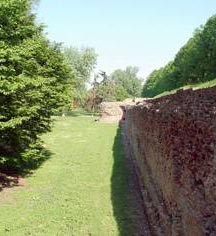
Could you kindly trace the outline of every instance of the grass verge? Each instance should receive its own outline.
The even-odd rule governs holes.
[[[193,84],[184,86],[174,90],[164,92],[154,97],[155,98],[157,98],[173,94],[177,92],[178,90],[182,89],[186,90],[187,89],[192,89],[197,90],[195,89],[209,88],[215,86],[216,86],[216,79],[213,80],[201,83]]]
[[[130,235],[137,235],[133,233],[136,217],[126,212],[132,212],[131,205],[127,198],[127,169],[122,160],[123,156],[120,144],[120,136],[116,134],[118,126],[114,124],[104,124],[93,122],[94,118],[74,116],[75,117],[56,117],[55,125],[52,132],[45,135],[43,137],[47,147],[53,154],[42,166],[31,175],[24,180],[23,186],[7,189],[0,193],[0,235],[20,236],[29,235],[52,236],[59,235],[64,236],[79,235],[83,236],[88,235],[123,235],[122,232],[126,232]],[[113,174],[113,166],[115,169]]]

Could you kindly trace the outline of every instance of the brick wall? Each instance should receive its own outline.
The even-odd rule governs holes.
[[[144,188],[143,195],[146,207],[147,214],[152,227],[152,231],[157,235],[186,235],[190,236],[207,235],[216,235],[216,87],[208,89],[203,89],[194,91],[190,90],[180,91],[176,94],[152,100],[145,101],[136,106],[127,107],[125,126],[126,135],[128,140],[128,145],[132,148],[139,171],[139,176]]]

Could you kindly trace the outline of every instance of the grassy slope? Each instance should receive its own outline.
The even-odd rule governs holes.
[[[64,235],[118,235],[118,227],[117,222],[114,216],[114,210],[112,204],[112,176],[114,160],[113,159],[113,147],[117,129],[117,125],[101,124],[93,122],[93,118],[87,117],[58,117],[52,133],[45,135],[44,139],[53,156],[47,161],[31,176],[26,179],[25,187],[17,187],[0,193],[0,235],[41,235],[45,236]],[[127,204],[125,188],[127,179],[124,167],[122,165],[122,153],[120,149],[117,157],[119,160],[115,171],[119,171],[117,191],[119,195],[117,198],[120,199],[125,212],[130,208]],[[129,235],[133,235],[130,231],[130,218],[124,218],[124,223],[127,227]]]
[[[195,84],[189,85],[173,90],[165,92],[162,93],[154,97],[154,98],[158,98],[164,96],[176,93],[177,90],[182,89],[191,89],[189,88],[197,89],[206,88],[216,86],[216,79],[202,83]]]

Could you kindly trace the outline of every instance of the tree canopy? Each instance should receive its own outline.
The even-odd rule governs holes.
[[[127,98],[130,98],[141,97],[142,81],[137,75],[138,71],[137,67],[128,66],[125,70],[119,69],[116,70],[108,76],[105,72],[101,72],[97,75],[95,77],[94,84],[93,82],[93,87],[89,92],[87,102],[87,106],[90,107],[95,107],[95,104],[100,104],[98,103],[105,102],[122,101]]]
[[[0,163],[6,165],[12,165],[17,167],[20,160],[24,162],[29,159],[39,158],[41,147],[39,144],[39,135],[50,130],[51,126],[51,116],[53,112],[68,101],[70,86],[69,84],[72,77],[71,71],[65,62],[59,45],[51,43],[43,36],[43,28],[35,23],[35,15],[31,13],[31,1],[25,0],[5,0],[0,2],[0,97]]]
[[[96,64],[97,59],[97,55],[94,50],[93,48],[84,48],[80,49],[73,47],[65,47],[63,51],[66,61],[70,66],[74,76],[72,91],[72,100],[79,104],[81,106],[83,106],[85,102],[87,94],[87,90],[86,83],[88,83],[90,78],[90,75],[94,68]]]
[[[178,88],[186,85],[191,84],[202,82],[209,81],[216,78],[216,29],[216,14],[208,20],[206,24],[195,31],[193,36],[179,51],[176,55],[173,61],[169,62],[166,66],[152,72],[147,79],[146,83],[144,85],[142,93],[143,97],[152,97],[163,92]]]

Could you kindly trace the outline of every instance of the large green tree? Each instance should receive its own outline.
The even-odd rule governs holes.
[[[86,85],[89,81],[91,73],[96,65],[97,55],[94,50],[93,48],[84,48],[80,49],[73,47],[68,47],[64,48],[64,55],[66,60],[70,66],[73,72],[74,76],[73,85],[72,96],[72,100],[76,102],[80,106],[84,105],[86,99],[87,93],[87,89]]]
[[[20,160],[24,161],[38,157],[40,153],[39,139],[39,135],[50,130],[51,124],[51,116],[55,110],[67,102],[69,95],[69,84],[71,76],[70,69],[65,63],[59,45],[51,44],[43,35],[43,29],[35,23],[35,15],[31,13],[32,2],[27,0],[1,0],[0,5],[0,99],[0,162],[9,165],[14,165],[18,166]]]
[[[176,69],[172,61],[166,65],[166,66],[152,72],[148,77],[143,87],[142,94],[143,97],[153,97],[165,91],[169,91],[178,87],[179,87],[179,81],[175,78],[177,78],[177,74]]]
[[[128,66],[125,70],[121,70],[121,69],[116,70],[111,74],[111,78],[118,87],[118,89],[124,91],[121,89],[124,89],[126,93],[125,92],[125,97],[127,92],[127,97],[140,97],[141,93],[141,85],[142,81],[141,80],[138,76],[137,74],[139,70],[138,69],[137,67]]]

